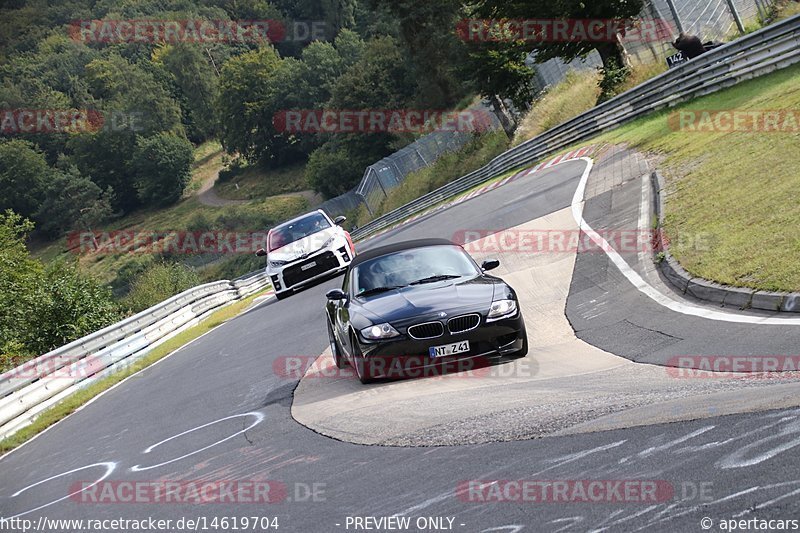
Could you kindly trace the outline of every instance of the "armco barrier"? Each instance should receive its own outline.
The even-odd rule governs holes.
[[[258,291],[270,284],[268,277],[261,269],[231,281],[226,280],[205,284],[190,289],[139,313],[52,351],[0,375],[0,438],[4,438],[29,424],[43,411],[74,392],[135,362],[159,344],[197,323],[219,307]]]
[[[783,68],[800,61],[800,14],[747,35],[695,58],[605,102],[586,112],[527,141],[499,155],[485,166],[365,224],[352,232],[353,239],[362,239],[501,174],[534,162],[614,127],[631,121],[653,111],[670,107],[692,98],[712,93],[752,78]]]

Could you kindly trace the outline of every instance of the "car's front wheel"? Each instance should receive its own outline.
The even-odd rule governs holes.
[[[375,378],[371,377],[371,372],[363,354],[360,349],[357,339],[352,336],[351,339],[352,352],[354,361],[353,361],[357,376],[363,385],[373,382]]]
[[[330,321],[327,321],[327,327],[328,333],[331,352],[334,362],[337,368],[342,369],[347,367],[348,363],[342,356],[338,346],[338,342],[336,341]]]

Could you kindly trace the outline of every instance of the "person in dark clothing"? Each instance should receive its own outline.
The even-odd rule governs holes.
[[[692,59],[702,54],[706,51],[699,37],[692,35],[681,33],[673,44],[676,49],[682,52],[683,56],[687,59]]]

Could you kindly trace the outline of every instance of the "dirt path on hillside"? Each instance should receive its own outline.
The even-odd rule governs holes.
[[[203,173],[201,184],[196,193],[199,201],[204,205],[215,207],[220,207],[230,205],[238,205],[247,203],[247,200],[233,200],[220,197],[215,191],[214,186],[219,176],[219,172],[222,168],[222,152],[204,164],[199,172]]]
[[[203,174],[200,186],[196,192],[199,201],[204,205],[215,207],[221,207],[231,205],[241,205],[252,201],[253,200],[227,199],[219,196],[214,187],[222,167],[222,153],[206,162],[199,172]],[[310,208],[314,208],[320,205],[325,199],[321,195],[312,190],[306,190],[273,196],[269,198],[277,198],[295,196],[301,196],[307,200]]]

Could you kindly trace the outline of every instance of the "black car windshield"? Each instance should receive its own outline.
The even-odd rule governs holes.
[[[327,218],[320,213],[312,213],[307,216],[278,227],[272,230],[269,237],[268,251],[272,251],[304,238],[315,233],[331,227],[331,225]]]
[[[413,284],[418,285],[424,283],[475,275],[481,272],[465,251],[460,246],[442,246],[430,246],[391,253],[363,262],[353,269],[352,275],[353,291],[355,295],[380,293],[384,287],[397,288]]]

